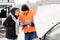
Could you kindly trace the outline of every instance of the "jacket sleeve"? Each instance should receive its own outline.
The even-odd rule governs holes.
[[[11,21],[10,17],[6,17],[8,18],[4,21],[3,26],[8,27],[9,25],[10,19]]]

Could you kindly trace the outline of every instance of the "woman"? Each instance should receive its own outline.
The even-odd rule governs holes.
[[[3,24],[6,28],[6,38],[9,40],[17,40],[17,29],[16,29],[19,25],[19,19],[18,21],[19,12],[20,14],[19,8],[12,8],[11,13],[10,14],[4,22]]]

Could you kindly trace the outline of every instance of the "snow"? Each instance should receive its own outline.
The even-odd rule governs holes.
[[[39,6],[36,14],[34,18],[34,21],[36,29],[38,36],[38,37],[42,38],[47,31],[51,28],[57,23],[60,22],[60,4],[50,4],[52,5]],[[18,40],[24,40],[24,32],[22,31],[22,27],[20,27],[18,36]],[[0,40],[8,40],[5,38],[0,38]]]
[[[22,27],[20,27],[19,30],[18,39],[16,40],[24,40],[24,33],[22,29]],[[0,38],[0,40],[7,40],[7,38]]]
[[[39,6],[36,14],[34,18],[34,21],[36,29],[38,36],[38,37],[42,38],[49,29],[53,27],[53,26],[59,22],[60,22],[60,4],[49,4],[51,5]]]

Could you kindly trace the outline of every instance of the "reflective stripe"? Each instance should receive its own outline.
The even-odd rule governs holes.
[[[20,22],[34,22],[31,20],[20,20]]]
[[[25,20],[25,22],[34,22],[31,20]]]

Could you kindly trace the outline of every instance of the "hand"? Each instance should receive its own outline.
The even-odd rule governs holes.
[[[23,25],[23,22],[20,22],[20,25]]]

